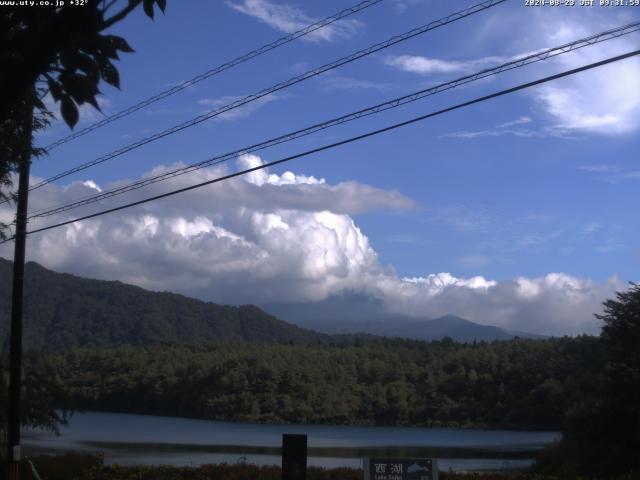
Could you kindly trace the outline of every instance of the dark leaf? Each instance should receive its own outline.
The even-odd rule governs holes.
[[[78,110],[75,104],[70,96],[64,96],[61,100],[61,113],[64,120],[69,126],[69,127],[73,129],[77,122],[79,117]]]
[[[77,61],[78,69],[83,71],[87,76],[97,84],[99,81],[100,74],[99,73],[99,68],[95,60],[89,56],[84,54],[79,54]]]
[[[116,88],[120,88],[119,74],[117,70],[111,63],[107,62],[102,66],[101,71],[101,75],[104,80],[108,83],[116,87]]]
[[[117,48],[115,47],[107,37],[100,37],[100,49],[102,54],[107,57],[113,59],[119,59],[118,52]]]
[[[107,65],[111,63],[109,58],[106,56],[100,53],[95,53],[94,58],[101,72],[105,65]]]
[[[152,19],[154,18],[154,13],[153,9],[154,1],[156,0],[144,0],[143,3],[143,8],[148,17]]]
[[[99,50],[102,37],[99,33],[98,35],[94,35],[90,36],[83,40],[81,47],[80,47],[82,52],[91,56],[94,56]]]
[[[60,100],[62,97],[62,89],[60,84],[53,79],[48,77],[47,81],[49,89],[50,92],[52,97],[56,102]]]
[[[33,147],[31,153],[32,157],[41,157],[47,155],[48,155],[48,153],[46,149],[39,147]]]
[[[46,110],[46,107],[40,98],[36,97],[33,101],[34,107],[39,110]]]
[[[124,38],[117,36],[111,35],[104,36],[110,44],[117,50],[128,53],[133,53],[134,51],[126,41]]]
[[[78,105],[85,103],[93,105],[96,109],[100,111],[100,108],[96,100],[95,96],[100,93],[97,86],[97,82],[93,79],[84,75],[76,74],[67,77],[67,80],[65,84],[65,89],[73,98]]]
[[[99,105],[95,96],[91,96],[93,97],[88,97],[86,100],[87,103],[91,104],[94,108],[100,112],[102,112],[100,105]]]
[[[77,59],[78,53],[76,49],[68,48],[60,53],[60,60],[65,69],[70,71],[74,71],[77,67]]]
[[[90,97],[92,98],[87,98],[87,103],[97,110],[102,113],[102,109],[101,109],[97,99],[95,98],[97,97]]]
[[[166,0],[156,0],[156,2],[161,11],[164,13],[166,8]]]

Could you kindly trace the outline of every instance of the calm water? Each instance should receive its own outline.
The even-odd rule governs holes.
[[[561,438],[559,433],[549,432],[444,429],[436,428],[319,426],[315,425],[270,425],[208,421],[169,417],[108,413],[87,412],[75,414],[59,437],[46,432],[28,431],[23,433],[23,444],[27,453],[54,453],[64,451],[104,451],[106,463],[195,465],[224,462],[231,463],[280,464],[277,448],[281,445],[282,433],[303,433],[308,435],[309,464],[328,467],[341,466],[360,467],[362,456],[418,456],[438,458],[441,469],[470,470],[523,468],[531,464],[533,454],[545,445]]]

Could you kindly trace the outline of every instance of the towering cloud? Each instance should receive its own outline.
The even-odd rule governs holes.
[[[480,277],[458,278],[448,273],[427,274],[418,278],[400,278],[391,270],[382,266],[367,237],[354,222],[353,215],[372,210],[414,209],[413,201],[397,192],[382,190],[355,182],[348,182],[331,185],[323,179],[287,172],[280,175],[261,170],[248,175],[128,210],[33,235],[29,240],[29,258],[51,268],[97,278],[116,279],[156,290],[176,291],[221,303],[245,303],[315,301],[348,291],[358,292],[381,299],[388,310],[422,316],[457,314],[479,322],[543,333],[575,333],[595,330],[596,324],[592,314],[620,283],[616,278],[605,284],[554,273],[538,278],[519,278],[505,282],[497,282]],[[35,192],[31,202],[34,210],[69,201],[108,188],[87,180],[62,188],[50,184]],[[215,167],[172,179],[164,185],[154,185],[136,194],[138,198],[226,174],[224,167]],[[256,156],[243,156],[238,160],[241,167],[261,165],[261,159]],[[78,212],[68,212],[47,220],[51,222],[72,218]],[[11,245],[4,244],[0,252],[3,257],[11,258]],[[2,205],[0,215],[5,219],[11,216],[8,206]],[[170,167],[158,167],[148,175],[155,174]],[[40,219],[32,227],[46,224]],[[100,208],[111,205],[107,200]]]

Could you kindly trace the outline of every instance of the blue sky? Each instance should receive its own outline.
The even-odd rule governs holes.
[[[477,321],[544,333],[575,333],[597,329],[591,314],[612,291],[637,278],[640,265],[639,218],[634,214],[640,177],[635,153],[640,146],[640,63],[638,58],[457,111],[358,143],[298,160],[244,182],[165,200],[151,206],[35,236],[30,241],[30,257],[56,269],[102,278],[123,280],[154,289],[168,289],[224,303],[319,300],[351,289],[382,298],[389,309],[415,315],[457,313]],[[512,1],[405,42],[83,172],[33,193],[32,208],[43,208],[96,192],[89,181],[103,189],[182,163],[187,164],[491,66],[523,54],[551,47],[640,19],[640,7],[525,7],[523,1]],[[297,41],[207,80],[131,116],[56,149],[32,167],[34,179],[49,176],[320,65],[473,4],[467,1],[386,0],[320,33]],[[166,14],[151,22],[139,11],[113,30],[127,39],[137,53],[124,55],[120,64],[122,91],[103,86],[102,110],[108,115],[302,26],[348,6],[346,1],[232,0],[225,2],[169,2]],[[261,152],[262,161],[269,161],[537,78],[638,48],[640,34],[634,34],[487,79],[387,112]],[[105,207],[173,188],[223,171],[213,169],[101,205]],[[67,134],[68,128],[59,121],[37,139],[44,145]],[[79,129],[103,117],[89,107],[83,110]],[[261,161],[253,157],[230,163],[226,171]],[[93,206],[76,212],[86,214],[100,208]],[[282,237],[272,234],[274,228],[288,232]],[[54,220],[73,218],[70,212]]]

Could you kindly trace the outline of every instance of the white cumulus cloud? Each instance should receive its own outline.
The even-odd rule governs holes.
[[[622,285],[617,278],[601,283],[554,272],[539,278],[519,278],[501,282],[479,276],[462,278],[446,272],[403,278],[381,263],[367,236],[357,225],[352,215],[371,210],[404,210],[414,208],[413,202],[401,194],[354,182],[331,184],[324,179],[292,172],[276,173],[259,170],[248,175],[131,209],[32,235],[28,242],[28,257],[52,269],[95,278],[118,280],[155,290],[169,290],[221,303],[260,303],[316,301],[346,292],[358,292],[380,299],[388,310],[421,317],[455,314],[483,323],[519,330],[558,334],[597,331],[597,323],[592,314],[600,310],[600,303]],[[34,192],[30,204],[36,210],[73,200],[120,184],[97,186],[94,182],[84,181],[65,187],[47,185]],[[129,198],[133,200],[219,176],[229,171],[219,165],[171,179],[164,185],[155,184]],[[73,218],[71,211],[42,220],[33,220],[29,225],[33,228]],[[239,158],[239,168],[261,166],[262,160],[253,154]],[[12,258],[12,244],[0,245],[0,256]],[[11,218],[10,206],[1,205],[0,218]],[[116,199],[104,201],[98,208],[102,209],[122,202]],[[170,168],[165,166],[154,169],[148,176]]]
[[[598,282],[561,273],[553,272],[542,277],[528,278],[522,277],[500,282],[486,280],[482,277],[459,279],[447,274],[431,275],[423,279],[407,279],[403,282],[392,285],[385,298],[392,310],[416,316],[434,317],[453,314],[485,324],[497,326],[512,330],[556,335],[586,333],[599,333],[600,322],[592,314],[602,312],[602,301],[613,296],[614,291],[624,289],[624,283],[615,275],[605,282]],[[400,292],[393,291],[400,288]]]
[[[545,127],[538,129],[519,128],[527,122],[507,123],[490,130],[458,132],[447,136],[469,139],[490,136],[514,135],[524,137],[554,136],[574,139],[576,134],[592,134],[617,135],[635,132],[640,128],[640,59],[636,56],[545,84],[534,89],[530,95]],[[495,22],[511,23],[511,30],[519,32],[518,40],[507,44],[511,47],[520,43],[521,52],[514,55],[492,55],[464,60],[444,59],[418,55],[402,55],[386,57],[385,63],[403,71],[424,75],[447,74],[468,74],[550,48],[563,45],[630,22],[624,15],[616,15],[613,10],[602,7],[598,11],[576,10],[569,15],[559,11],[532,12],[532,15],[514,18],[496,14]],[[569,70],[637,49],[638,32],[578,49],[526,68],[516,74],[525,81]],[[498,40],[504,33],[497,31],[486,34],[487,51],[496,52],[505,43]]]
[[[629,133],[637,130],[640,126],[640,59],[634,57],[572,76],[540,87],[536,90],[535,98],[555,123],[551,128],[560,132],[583,132],[612,135]],[[563,18],[557,15],[543,18],[538,16],[531,26],[543,38],[551,45],[563,44],[626,23],[619,18],[605,17]],[[559,64],[563,71],[572,69],[637,49],[638,33],[577,50],[565,55],[558,56],[555,61],[556,71]]]

